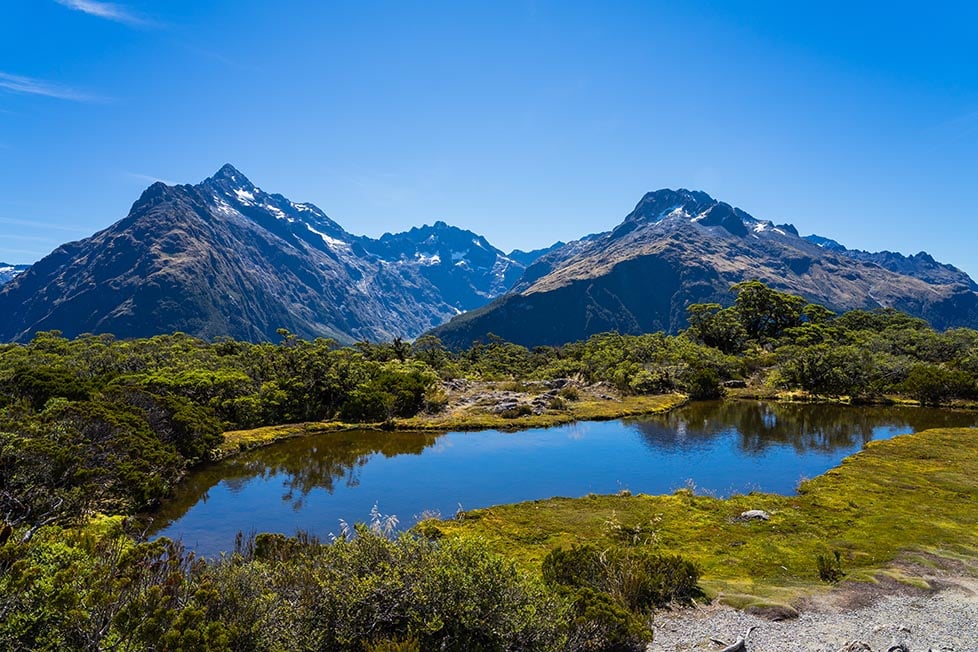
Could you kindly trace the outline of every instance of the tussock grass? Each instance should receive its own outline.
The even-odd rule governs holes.
[[[974,561],[978,553],[978,428],[931,430],[872,443],[821,476],[804,482],[795,497],[755,493],[723,499],[695,495],[687,489],[663,496],[589,496],[575,499],[557,498],[466,512],[460,519],[434,523],[443,535],[482,539],[489,546],[533,570],[553,547],[588,542],[598,545],[621,543],[621,531],[639,531],[637,544],[685,556],[702,568],[701,584],[709,596],[740,606],[786,605],[829,586],[818,577],[817,557],[839,553],[846,580],[869,581],[884,571],[894,578],[893,562],[902,555],[918,552],[943,558]],[[763,509],[771,514],[771,520],[742,522],[735,517],[749,509]],[[902,574],[901,582],[922,586],[919,580]]]

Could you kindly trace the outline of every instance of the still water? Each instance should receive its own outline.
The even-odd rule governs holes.
[[[585,422],[513,433],[494,431],[443,434],[360,431],[326,434],[278,443],[196,471],[178,488],[177,496],[154,515],[155,535],[176,538],[208,556],[232,548],[236,533],[308,531],[323,537],[340,530],[340,521],[366,521],[374,504],[383,514],[396,515],[405,528],[424,515],[453,516],[457,510],[557,496],[577,496],[628,489],[634,493],[664,493],[685,487],[722,496],[752,490],[792,494],[800,480],[821,474],[869,441],[934,427],[976,426],[978,414],[919,408],[853,407],[732,401],[694,403],[662,416],[603,422]]]

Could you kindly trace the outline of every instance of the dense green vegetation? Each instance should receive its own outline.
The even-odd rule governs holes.
[[[611,557],[601,564],[609,576],[639,581],[639,593],[620,595],[621,582],[596,589],[552,586],[474,540],[437,540],[406,532],[393,537],[393,520],[374,513],[370,525],[360,524],[327,545],[303,535],[291,538],[269,533],[240,540],[235,551],[215,560],[199,559],[169,539],[138,543],[122,517],[101,517],[80,528],[45,527],[25,542],[6,529],[0,544],[0,648],[11,650],[393,650],[635,650],[643,650],[649,637],[646,621],[651,598],[668,601],[677,560],[635,559],[629,553]],[[695,581],[695,571],[685,563],[679,587]],[[639,597],[634,607],[624,600]]]
[[[0,645],[11,648],[226,649],[366,649],[367,644],[398,645],[403,649],[627,649],[640,645],[648,611],[665,600],[687,598],[692,585],[672,580],[695,577],[697,570],[671,554],[685,551],[682,539],[653,556],[601,549],[602,576],[589,547],[554,553],[540,578],[539,565],[528,578],[474,544],[405,535],[391,541],[368,529],[333,545],[259,537],[222,561],[198,561],[171,542],[141,543],[115,518],[91,521],[97,514],[129,515],[150,509],[170,493],[187,468],[214,455],[228,431],[332,420],[390,426],[408,425],[447,408],[441,381],[462,378],[518,382],[570,378],[575,382],[550,403],[554,411],[583,402],[574,387],[602,382],[625,398],[681,392],[693,398],[716,398],[732,383],[868,402],[895,394],[933,405],[978,399],[978,332],[964,328],[937,333],[924,322],[892,310],[854,311],[840,315],[753,282],[737,284],[734,305],[698,304],[689,307],[689,328],[679,335],[606,333],[563,346],[528,349],[491,336],[463,351],[449,351],[434,337],[340,348],[332,340],[303,341],[282,330],[280,343],[205,342],[181,333],[122,342],[101,334],[67,340],[55,332],[39,333],[28,345],[0,344]],[[276,632],[303,632],[305,646],[273,642]],[[449,605],[430,590],[436,580],[456,597]],[[660,403],[636,399],[615,409],[647,409]],[[631,577],[632,593],[619,590],[609,578]],[[504,414],[477,423],[489,425],[510,417]],[[567,415],[601,414],[590,407]]]

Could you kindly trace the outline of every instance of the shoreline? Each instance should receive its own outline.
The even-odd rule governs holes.
[[[622,395],[601,383],[590,386],[576,386],[585,394],[581,400],[567,401],[557,410],[535,404],[533,413],[514,416],[492,411],[504,401],[516,401],[516,405],[533,405],[534,398],[542,394],[539,388],[547,386],[546,381],[451,381],[467,385],[467,390],[449,393],[447,405],[443,411],[406,418],[397,418],[384,422],[353,423],[337,421],[327,421],[284,424],[223,432],[224,441],[211,452],[211,458],[201,463],[224,460],[239,453],[293,438],[332,432],[358,430],[435,432],[497,430],[512,432],[536,428],[544,428],[584,421],[602,421],[665,413],[688,404],[691,400],[685,394],[637,395]],[[923,407],[918,402],[898,396],[883,396],[873,400],[853,401],[846,397],[823,397],[800,392],[790,392],[761,388],[727,389],[722,401],[766,401],[789,404],[794,403],[851,406],[888,406]],[[956,402],[939,408],[947,410],[978,411],[978,402]],[[524,391],[512,391],[498,387],[524,386]],[[482,397],[483,404],[471,401],[471,394]]]
[[[333,421],[277,425],[225,432],[222,444],[212,451],[208,463],[229,458],[239,453],[297,437],[351,430],[436,432],[489,430],[516,431],[557,426],[582,421],[602,421],[664,413],[685,405],[689,400],[687,396],[680,394],[612,396],[606,386],[598,385],[582,388],[580,400],[566,401],[562,408],[537,407],[537,412],[511,417],[492,411],[501,405],[510,405],[509,400],[528,407],[543,392],[500,390],[497,386],[511,386],[515,383],[485,383],[472,384],[457,395],[449,398],[449,407],[437,414],[394,419],[388,422],[352,423]]]

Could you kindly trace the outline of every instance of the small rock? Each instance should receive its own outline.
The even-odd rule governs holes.
[[[865,642],[857,640],[847,641],[839,651],[840,652],[872,652],[872,648]]]
[[[756,509],[751,509],[753,510],[748,510],[741,513],[740,518],[743,520],[770,520],[770,514],[764,510]]]

